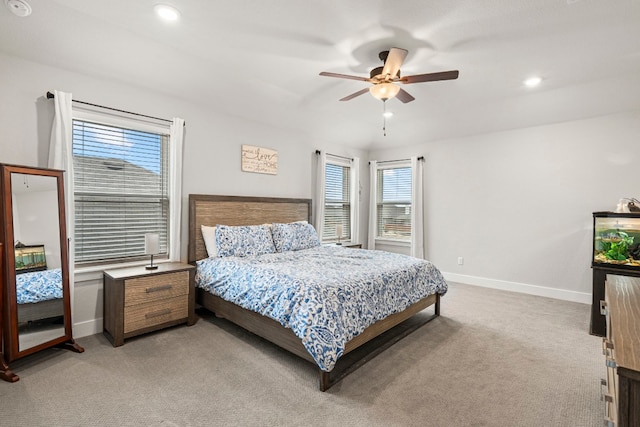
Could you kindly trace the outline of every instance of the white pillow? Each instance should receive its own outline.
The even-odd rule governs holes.
[[[216,238],[216,227],[201,225],[201,230],[203,237],[206,249],[209,257],[217,257]]]

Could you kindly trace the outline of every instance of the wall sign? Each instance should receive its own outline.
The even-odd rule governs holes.
[[[242,145],[242,171],[276,175],[278,167],[278,152],[267,148],[247,145]]]

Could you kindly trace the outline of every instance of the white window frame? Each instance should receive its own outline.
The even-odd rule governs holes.
[[[73,105],[72,119],[110,126],[166,135],[170,135],[171,122],[152,119],[147,117],[101,109],[98,107]],[[133,257],[128,259],[112,260],[102,262],[75,264],[76,273],[88,273],[101,270],[106,266],[115,266],[142,265],[147,263],[146,257],[138,259]],[[169,169],[168,174],[181,174],[182,165],[177,160],[170,146],[168,150]],[[169,204],[180,202],[181,189],[170,185],[168,191]],[[167,255],[160,257],[159,262],[173,259],[180,254],[171,254],[172,245],[170,240],[172,235],[178,235],[169,230],[167,240]],[[168,221],[169,229],[174,226],[173,222],[177,220],[170,215],[173,210],[169,206]],[[69,195],[66,197],[73,197],[76,195]],[[173,143],[169,138],[169,144]]]
[[[380,183],[376,181],[375,183],[371,183],[371,185],[375,185],[376,191],[375,209],[376,209],[375,215],[374,230],[375,242],[384,245],[407,247],[411,247],[412,243],[411,234],[408,239],[396,239],[388,237],[378,237],[378,206],[379,202],[378,198],[378,194],[380,194]],[[400,168],[408,168],[410,171],[412,167],[411,160],[386,161],[377,163],[376,168],[376,180],[380,170]],[[412,209],[414,209],[413,202],[410,195],[409,201]],[[411,228],[415,225],[411,224]]]
[[[349,187],[350,219],[349,241],[345,241],[343,236],[341,240],[342,243],[358,243],[359,236],[358,211],[357,206],[358,200],[359,178],[357,175],[357,169],[353,163],[358,159],[351,159],[329,154],[327,152],[326,157],[325,172],[324,170],[325,178],[324,184],[325,186],[325,200],[320,201],[324,204],[326,204],[326,165],[334,165],[348,168],[349,172],[350,188]],[[324,244],[337,242],[337,237],[331,239],[323,240],[323,236],[320,236],[321,240]],[[324,221],[326,217],[321,218],[323,225],[323,230],[326,225]],[[326,213],[326,207],[324,211]]]

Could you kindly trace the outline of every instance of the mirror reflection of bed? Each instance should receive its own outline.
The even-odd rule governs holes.
[[[34,347],[40,344],[65,335],[64,324],[64,306],[62,290],[62,282],[59,231],[57,183],[55,177],[29,175],[14,173],[10,176],[12,183],[13,225],[15,244],[16,288],[19,346],[20,351]]]
[[[17,302],[19,345],[19,349],[25,349],[59,337],[64,334],[64,309],[62,295],[62,283],[61,268],[32,272],[20,273],[16,275]]]

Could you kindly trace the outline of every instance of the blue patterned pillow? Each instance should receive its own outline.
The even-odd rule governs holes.
[[[286,224],[274,223],[272,226],[273,241],[277,252],[293,251],[320,246],[320,241],[315,229],[311,224],[305,223],[292,223]]]
[[[234,226],[216,225],[216,244],[219,257],[235,256],[242,257],[276,252],[270,228],[266,225],[244,226]]]

